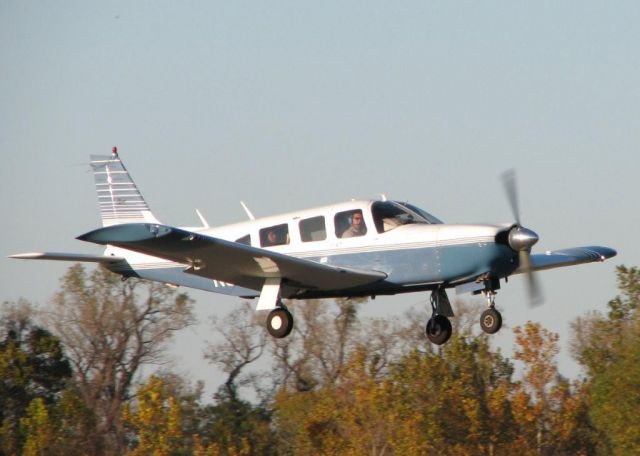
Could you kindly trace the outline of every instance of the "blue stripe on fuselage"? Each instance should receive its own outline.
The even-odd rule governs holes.
[[[431,283],[458,283],[474,279],[480,275],[489,272],[498,277],[504,277],[510,274],[517,266],[517,254],[507,246],[491,242],[408,249],[376,251],[347,254],[338,254],[327,257],[326,263],[335,266],[349,267],[366,270],[370,269],[384,272],[389,275],[384,282],[403,287]],[[313,260],[320,261],[319,257]]]

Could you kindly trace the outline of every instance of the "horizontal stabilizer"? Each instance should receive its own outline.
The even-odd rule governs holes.
[[[600,262],[615,256],[617,252],[611,248],[598,246],[587,246],[550,251],[540,254],[533,254],[530,256],[531,262],[531,271],[537,271],[592,262]],[[514,274],[524,273],[522,266],[514,271]]]
[[[185,272],[255,290],[261,290],[266,278],[281,278],[284,284],[295,288],[328,291],[352,288],[383,280],[388,276],[384,273],[372,270],[359,270],[343,267],[338,267],[250,246],[165,225],[137,223],[106,227],[81,235],[78,239],[99,244],[112,245],[183,264],[190,265]]]
[[[71,253],[45,252],[36,252],[32,253],[25,253],[12,255],[8,258],[32,260],[55,260],[62,261],[85,262],[108,263],[113,263],[125,260],[123,257],[102,255],[95,255]]]

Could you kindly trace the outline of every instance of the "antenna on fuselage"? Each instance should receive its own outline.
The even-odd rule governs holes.
[[[205,229],[206,228],[210,228],[210,226],[207,221],[198,209],[196,207],[196,212],[202,223]]]
[[[242,200],[240,203],[245,211],[250,220],[255,220],[255,218],[251,211],[249,209]]]

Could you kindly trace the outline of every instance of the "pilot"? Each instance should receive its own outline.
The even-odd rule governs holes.
[[[361,236],[366,234],[366,227],[363,219],[363,215],[361,210],[357,210],[352,213],[351,220],[351,224],[349,228],[342,233],[342,238],[348,238]]]

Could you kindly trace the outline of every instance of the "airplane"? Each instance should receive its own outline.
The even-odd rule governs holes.
[[[295,321],[282,299],[372,297],[413,292],[430,292],[431,315],[425,327],[426,337],[434,344],[443,345],[453,333],[450,318],[454,315],[446,290],[484,295],[487,307],[480,317],[480,327],[488,334],[495,334],[502,325],[502,316],[495,306],[495,296],[503,280],[520,273],[526,274],[531,304],[538,304],[542,298],[533,272],[549,269],[605,260],[616,255],[615,249],[598,246],[577,247],[532,254],[531,250],[539,239],[537,234],[520,223],[515,173],[509,172],[502,176],[515,223],[502,224],[447,224],[411,203],[380,198],[373,200],[354,200],[257,219],[242,202],[249,220],[212,228],[197,209],[203,227],[176,227],[163,224],[153,215],[114,147],[110,155],[90,155],[103,227],[81,235],[76,239],[107,246],[102,255],[47,252],[15,254],[10,258],[55,260],[98,263],[125,279],[134,277],[245,298],[257,298],[256,311],[267,311],[266,328],[274,338],[283,338],[291,333]]]

